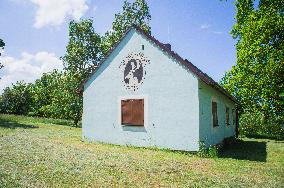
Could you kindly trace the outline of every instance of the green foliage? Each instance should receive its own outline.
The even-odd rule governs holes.
[[[69,39],[65,54],[62,58],[64,66],[64,71],[53,70],[52,72],[43,74],[41,78],[36,80],[34,84],[25,84],[21,82],[21,87],[17,85],[5,89],[0,102],[2,107],[2,113],[12,113],[51,118],[55,118],[72,120],[77,127],[82,117],[82,93],[77,93],[78,89],[81,84],[97,67],[105,54],[118,40],[128,27],[134,24],[138,25],[147,32],[150,32],[149,20],[151,18],[147,4],[144,0],[136,0],[134,3],[124,2],[123,11],[115,15],[115,19],[112,26],[112,31],[107,33],[102,37],[96,33],[93,27],[93,20],[89,19],[78,21],[80,22],[71,21],[69,24]],[[23,97],[22,91],[24,87],[26,89]]]
[[[61,79],[63,84],[59,85],[59,91],[54,95],[56,107],[62,109],[60,112],[60,115],[68,119],[72,119],[76,127],[82,116],[82,96],[80,93],[76,93],[82,81],[86,79],[95,69],[97,67],[103,56],[101,45],[101,38],[94,30],[93,25],[92,27],[93,21],[89,19],[87,20],[82,20],[78,22],[71,21],[69,25],[69,40],[66,53],[62,58],[64,65],[64,69],[65,71]]]
[[[145,0],[135,0],[135,2],[131,3],[124,1],[123,10],[119,13],[115,15],[115,19],[113,23],[112,24],[112,30],[108,31],[103,38],[103,50],[104,54],[106,54],[122,36],[123,34],[130,26],[135,25],[139,26],[140,28],[149,33],[151,32],[151,28],[149,24],[151,17],[150,13],[149,8]]]
[[[240,136],[253,137],[264,138],[268,138],[280,140],[284,140],[284,117],[279,117],[275,116],[267,118],[261,113],[246,113],[241,116],[239,124],[239,130]]]
[[[0,57],[2,54],[1,55],[3,48],[4,50],[5,45],[4,41],[0,38]],[[0,61],[0,69],[3,68],[3,65]]]
[[[67,72],[65,72],[61,78],[61,82],[63,83],[59,86],[58,90],[55,94],[53,100],[53,105],[52,103],[51,109],[57,110],[57,117],[60,118],[68,119],[73,120],[74,124],[77,126],[79,121],[80,121],[82,114],[82,96],[77,94],[76,90],[77,90],[79,82],[80,84],[78,77]]]
[[[57,104],[55,100],[55,96],[57,95],[57,92],[60,92],[60,86],[64,84],[62,81],[62,77],[63,73],[57,70],[53,70],[52,72],[48,73],[44,73],[41,78],[36,80],[34,84],[32,85],[32,89],[33,103],[31,111],[29,113],[30,116],[48,117],[57,118],[63,118],[58,116],[62,113],[61,112],[60,108],[56,108]]]
[[[33,94],[33,108],[29,115],[31,116],[35,116],[53,118],[66,119],[73,120],[74,124],[77,126],[81,118],[82,110],[82,97],[76,94],[76,89],[78,85],[78,82],[75,77],[70,74],[66,71],[62,72],[55,70],[53,72],[44,74],[41,78],[36,81],[32,88]]]
[[[235,96],[238,98],[242,105],[243,110],[253,112],[257,111],[262,113],[267,116],[271,115],[282,116],[284,115],[283,97],[281,100],[281,94],[284,90],[284,17],[283,15],[284,11],[283,0],[262,0],[258,1],[248,0],[236,0],[236,6],[237,13],[236,16],[236,23],[233,28],[232,33],[233,37],[238,40],[236,45],[237,53],[237,64],[228,72],[225,75],[221,82],[224,87]],[[253,3],[258,3],[257,8],[254,8]]]
[[[0,106],[2,114],[3,113],[14,114],[18,114],[27,115],[31,108],[32,101],[31,84],[27,84],[21,81],[17,82],[10,87],[5,88],[3,93],[1,97]]]
[[[0,40],[0,48],[4,48],[5,44],[3,40],[1,38]],[[0,55],[1,55],[1,54],[0,53]]]
[[[3,50],[5,46],[5,45],[4,41],[0,38],[0,57],[1,55],[1,50]]]
[[[66,48],[66,54],[62,58],[64,65],[64,69],[68,72],[75,74],[81,78],[78,79],[86,78],[90,73],[94,71],[98,64],[101,60],[103,56],[101,45],[101,37],[94,30],[93,26],[93,22],[90,18],[79,22],[71,21],[69,24],[69,40],[68,44]]]
[[[132,4],[125,1],[122,13],[115,14],[115,20],[112,26],[112,32],[107,32],[104,37],[100,37],[94,30],[93,26],[93,21],[89,19],[87,20],[82,20],[78,23],[71,21],[69,25],[69,42],[67,46],[67,50],[65,55],[62,59],[64,62],[64,83],[56,97],[61,103],[57,105],[63,105],[64,109],[61,113],[66,118],[74,120],[75,126],[80,121],[82,114],[82,96],[76,92],[83,80],[84,80],[95,70],[102,59],[104,54],[115,44],[128,27],[129,27],[133,24],[137,24],[147,31],[150,31],[150,27],[145,21],[149,21],[150,17],[148,7],[145,1],[141,0],[137,0]]]
[[[70,88],[74,88],[73,84],[75,83],[72,76],[68,75],[57,70],[51,71],[53,72],[43,74],[43,75],[40,79],[36,80],[34,84],[26,84],[23,82],[18,82],[10,87],[7,87],[1,97],[0,104],[2,113],[25,115],[40,117],[52,118],[59,119],[64,119],[73,120],[74,125],[78,126],[81,117],[82,111],[82,101],[77,101],[75,100],[82,99],[75,95],[71,91],[70,93]],[[74,101],[78,102],[74,104],[73,100]],[[76,106],[78,103],[81,106]]]
[[[225,147],[228,146],[235,144],[237,140],[235,136],[232,136],[224,138],[223,143]]]
[[[218,153],[219,149],[218,146],[214,145],[207,147],[206,146],[204,142],[199,142],[199,150],[197,154],[198,154],[198,156],[206,158],[214,158],[218,157]]]
[[[283,98],[284,87],[284,11],[283,0],[273,0],[275,1],[265,0],[256,1],[250,0],[236,0],[236,7],[237,12],[236,17],[236,23],[232,30],[233,38],[237,39],[236,50],[237,48],[237,64],[221,79],[221,84],[241,102],[240,111],[242,113],[240,119],[240,134],[246,136],[258,136],[279,139],[283,139],[284,109],[284,96]]]

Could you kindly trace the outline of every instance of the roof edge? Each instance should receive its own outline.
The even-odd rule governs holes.
[[[99,69],[101,64],[104,63],[109,56],[125,37],[129,32],[130,30],[134,29],[141,34],[151,41],[164,51],[183,65],[193,73],[205,83],[210,86],[217,90],[223,94],[231,100],[236,103],[239,104],[238,100],[233,96],[225,89],[221,86],[209,76],[205,73],[203,72],[189,61],[186,59],[184,59],[176,53],[168,48],[162,43],[152,36],[136,25],[132,25],[126,30],[122,36],[114,45],[108,52],[98,65],[98,67],[92,72],[90,74],[87,79],[83,80],[83,81],[77,91],[78,93],[82,93],[84,89],[84,86],[97,70]]]
[[[138,27],[133,25],[127,29],[123,34],[121,38],[113,45],[104,57],[98,64],[96,69],[91,72],[87,78],[82,81],[78,89],[77,88],[77,93],[79,94],[83,92],[84,88],[84,86],[100,67],[102,63],[104,63],[106,60],[110,55],[116,48],[120,43],[132,29]]]
[[[188,60],[183,58],[173,51],[169,49],[162,43],[144,31],[139,27],[138,26],[134,26],[136,30],[140,32],[141,33],[158,46],[164,51],[168,53],[168,55],[172,56],[174,58],[187,68],[204,82],[208,85],[212,87],[222,93],[234,102],[239,104],[238,100],[233,96],[232,95],[209,76],[194,65]]]

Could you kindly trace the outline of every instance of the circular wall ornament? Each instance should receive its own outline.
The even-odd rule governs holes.
[[[149,60],[145,57],[143,53],[139,52],[141,53],[130,53],[121,63],[119,67],[123,72],[123,79],[124,87],[129,90],[134,91],[136,91],[143,82],[143,81],[145,78],[146,73],[145,66],[150,63],[150,60]]]

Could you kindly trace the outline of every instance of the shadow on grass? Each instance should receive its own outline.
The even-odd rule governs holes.
[[[229,158],[241,160],[257,161],[262,162],[266,162],[267,155],[266,148],[266,142],[248,141],[242,140],[238,140],[234,143],[226,146],[220,151],[219,156],[221,158]]]
[[[11,121],[5,120],[0,118],[0,127],[8,128],[12,129],[19,128],[25,128],[23,129],[32,128],[38,128],[38,126],[26,124],[22,124],[15,121]]]
[[[265,135],[251,134],[247,134],[249,135],[244,135],[248,138],[252,138],[261,139],[268,139],[278,141],[282,141],[284,140],[284,136],[277,136]]]

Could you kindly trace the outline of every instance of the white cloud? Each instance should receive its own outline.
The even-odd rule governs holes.
[[[208,24],[202,24],[201,26],[200,24],[200,29],[209,29],[210,25]]]
[[[213,33],[219,35],[223,34],[223,32],[219,31],[213,31]]]
[[[86,4],[86,0],[29,0],[33,3],[38,7],[36,14],[34,26],[36,28],[41,28],[45,26],[56,26],[60,25],[64,22],[66,18],[69,18],[74,19],[78,21],[84,14],[88,9],[88,5]]]
[[[19,81],[23,80],[28,83],[33,82],[37,79],[40,78],[43,73],[52,71],[54,69],[60,69],[60,71],[63,67],[63,64],[61,60],[52,53],[48,53],[48,52],[43,51],[35,54],[32,54],[24,52],[21,54],[21,58],[18,59],[13,57],[7,56],[5,56],[1,57],[0,61],[3,62],[4,68],[1,69],[2,75],[1,73],[0,86],[0,92],[2,92],[5,87],[9,86],[17,81]]]
[[[224,33],[220,31],[212,31],[211,25],[204,23],[206,24],[201,24],[200,27],[201,30],[206,30],[206,32],[211,33],[218,35],[220,35]]]
[[[97,10],[97,6],[95,6],[94,5],[93,10],[94,15]]]

